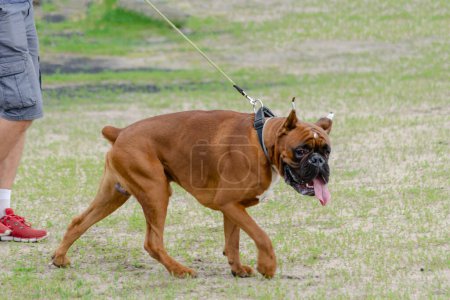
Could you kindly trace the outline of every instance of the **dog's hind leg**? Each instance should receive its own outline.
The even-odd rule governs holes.
[[[224,215],[224,222],[225,244],[224,255],[227,255],[228,262],[231,267],[231,271],[233,276],[244,277],[248,277],[254,274],[253,270],[250,266],[241,265],[240,259],[239,248],[240,232],[240,228]]]
[[[188,277],[196,277],[196,272],[193,270],[182,265],[170,256],[165,249],[163,238],[165,222],[171,189],[168,181],[167,180],[159,182],[151,180],[144,185],[146,189],[141,191],[140,196],[137,196],[144,212],[147,224],[147,230],[144,247],[150,256],[162,263],[171,275],[181,278]],[[157,178],[166,178],[160,176]]]
[[[196,276],[194,271],[182,265],[169,256],[164,247],[163,240],[164,227],[171,190],[169,182],[163,166],[157,155],[152,149],[150,143],[143,149],[135,147],[133,143],[120,143],[116,142],[110,154],[112,164],[117,173],[121,183],[125,185],[127,189],[138,201],[142,207],[146,220],[147,230],[144,247],[150,255],[164,265],[171,274],[178,277]]]
[[[119,192],[115,189],[116,179],[112,174],[107,164],[99,189],[95,198],[88,208],[80,215],[73,219],[66,232],[62,241],[52,257],[53,264],[59,267],[64,267],[70,264],[70,262],[66,255],[67,252],[73,243],[89,228],[93,225],[109,215],[122,205],[131,196]]]

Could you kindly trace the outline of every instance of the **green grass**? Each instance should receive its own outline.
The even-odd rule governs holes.
[[[6,258],[0,261],[2,290],[9,299],[91,298],[220,299],[405,299],[449,299],[449,229],[449,116],[448,35],[450,6],[444,1],[380,1],[367,3],[345,0],[331,4],[327,1],[303,1],[292,7],[285,3],[267,1],[276,10],[252,3],[231,1],[232,10],[208,10],[192,1],[188,20],[182,25],[193,39],[254,97],[259,97],[280,116],[289,113],[291,96],[297,96],[298,115],[311,122],[330,111],[337,113],[332,131],[331,182],[332,202],[323,209],[315,199],[300,196],[282,182],[275,188],[275,198],[250,209],[250,213],[272,239],[279,264],[277,275],[272,281],[258,276],[245,280],[232,278],[226,259],[222,256],[223,232],[221,215],[204,207],[175,184],[165,229],[165,247],[174,258],[198,271],[200,278],[180,280],[170,277],[162,265],[153,260],[143,249],[145,221],[140,207],[133,198],[116,212],[90,229],[70,250],[71,268],[61,270],[49,266],[50,258],[71,219],[86,208],[95,194],[103,168],[104,153],[110,148],[99,132],[106,124],[125,126],[142,118],[175,111],[194,109],[229,109],[251,113],[249,104],[165,24],[121,9],[112,1],[94,2],[82,18],[69,18],[60,24],[38,20],[43,61],[52,62],[55,55],[84,56],[134,62],[143,59],[141,69],[44,74],[44,92],[46,117],[32,125],[14,191],[13,207],[37,226],[48,228],[52,236],[45,242],[37,244],[0,243],[0,250]],[[255,267],[257,254],[253,241],[241,234],[241,260]],[[55,13],[62,8],[55,3],[43,5],[45,11]],[[176,8],[189,3],[168,1]],[[152,93],[141,90],[147,86],[157,87]],[[152,38],[160,39],[158,43],[148,42]]]
[[[134,49],[139,47],[143,47],[147,44],[146,37],[150,34],[154,36],[160,36],[169,35],[170,28],[162,21],[150,19],[137,13],[125,10],[117,6],[114,1],[109,0],[107,1],[94,3],[87,10],[85,17],[81,20],[67,20],[63,22],[55,24],[44,22],[38,23],[38,30],[43,33],[40,41],[43,51],[74,53],[89,55],[99,55],[103,54],[114,55],[125,55]],[[181,23],[176,26],[183,26]],[[49,10],[54,10],[53,6]],[[43,9],[47,8],[46,4]]]

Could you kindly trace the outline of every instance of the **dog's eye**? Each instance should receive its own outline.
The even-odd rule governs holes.
[[[295,151],[296,155],[300,157],[305,155],[309,153],[309,150],[304,148],[297,148]]]

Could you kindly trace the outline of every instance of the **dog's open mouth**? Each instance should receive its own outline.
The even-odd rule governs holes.
[[[320,203],[324,206],[327,204],[331,197],[331,195],[328,189],[327,184],[321,175],[317,174],[317,176],[312,180],[308,182],[305,182],[299,178],[297,176],[291,169],[287,164],[284,167],[284,178],[286,182],[290,185],[298,192],[303,195],[311,196],[315,196],[319,199]]]

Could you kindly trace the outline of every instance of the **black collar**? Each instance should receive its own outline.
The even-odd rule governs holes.
[[[262,106],[263,107],[259,108],[255,114],[254,127],[256,129],[258,136],[258,138],[265,155],[269,161],[270,163],[270,158],[266,147],[265,146],[263,134],[263,130],[265,122],[267,117],[270,118],[275,117],[275,115],[269,108]]]

